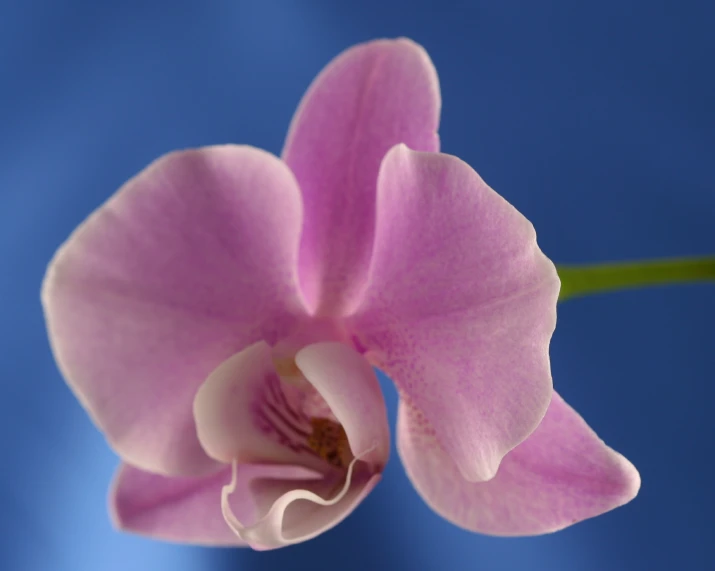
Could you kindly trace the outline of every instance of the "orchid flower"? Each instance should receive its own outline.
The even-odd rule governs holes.
[[[557,530],[625,503],[636,495],[640,479],[633,465],[603,443],[571,407],[553,392],[548,349],[555,325],[559,280],[554,266],[538,247],[533,226],[459,158],[439,153],[438,124],[441,101],[436,72],[424,49],[407,39],[375,41],[353,47],[333,60],[310,86],[290,126],[282,158],[248,146],[225,145],[171,153],[156,161],[128,182],[72,234],[49,265],[42,294],[50,340],[59,367],[72,390],[122,461],[111,490],[111,512],[118,528],[166,540],[209,545],[248,545],[256,549],[271,549],[313,538],[345,518],[379,482],[390,452],[390,432],[375,367],[394,381],[400,397],[395,439],[402,462],[417,491],[437,513],[468,530],[497,535],[531,535]]]

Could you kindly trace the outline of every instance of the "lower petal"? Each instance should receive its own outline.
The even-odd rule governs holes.
[[[635,497],[640,486],[640,476],[632,464],[621,455],[604,444],[586,422],[555,392],[545,418],[529,438],[505,456],[495,477],[489,481],[476,483],[465,480],[456,465],[437,443],[428,426],[418,411],[402,401],[398,413],[398,449],[407,473],[417,490],[431,508],[448,520],[469,530],[492,535],[512,536],[535,535],[556,531],[583,520],[602,514],[626,503]]]
[[[221,490],[231,477],[229,466],[212,476],[197,478],[169,477],[149,473],[124,463],[119,469],[115,478],[110,497],[110,507],[115,525],[122,530],[153,538],[176,542],[216,546],[241,546],[246,545],[226,524],[222,515],[220,505]]]

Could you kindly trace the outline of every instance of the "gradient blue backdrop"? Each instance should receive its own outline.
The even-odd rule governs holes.
[[[3,571],[320,570],[701,570],[713,568],[715,485],[713,481],[715,287],[694,286],[625,293],[569,302],[562,307],[551,352],[556,386],[608,443],[634,461],[644,478],[641,494],[631,505],[554,535],[527,539],[494,539],[454,529],[424,506],[411,488],[395,454],[382,484],[346,522],[318,539],[297,547],[263,554],[242,550],[208,550],[163,544],[113,532],[106,514],[106,489],[117,461],[61,380],[47,346],[38,294],[46,262],[72,229],[124,181],[157,156],[176,148],[228,142],[248,143],[279,153],[290,116],[310,80],[332,57],[351,44],[377,37],[407,35],[426,46],[441,77],[444,105],[441,133],[444,150],[465,159],[535,224],[543,250],[558,263],[715,253],[715,83],[713,77],[715,7],[711,1],[443,1],[431,3],[399,0],[319,1],[262,0],[182,1],[1,0],[0,7],[0,458],[0,567]],[[393,418],[395,395],[387,392]]]

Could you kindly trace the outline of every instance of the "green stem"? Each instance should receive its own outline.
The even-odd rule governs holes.
[[[627,262],[587,265],[558,265],[557,269],[562,283],[559,299],[560,302],[576,297],[645,287],[698,282],[715,282],[715,257],[683,258],[659,260],[643,262]]]

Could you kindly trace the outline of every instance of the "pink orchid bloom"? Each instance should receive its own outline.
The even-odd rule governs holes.
[[[640,477],[628,460],[609,448],[552,389],[548,350],[555,323],[559,281],[553,264],[539,250],[532,225],[461,160],[439,152],[437,130],[441,102],[436,72],[425,50],[407,39],[375,41],[351,48],[331,62],[309,88],[291,124],[282,159],[252,147],[227,145],[172,153],[162,157],[132,179],[74,232],[49,265],[42,293],[51,345],[67,382],[122,461],[111,492],[111,509],[118,528],[158,538],[207,545],[245,545],[266,550],[310,539],[342,521],[378,483],[389,454],[389,431],[384,402],[373,367],[387,372],[400,394],[396,438],[402,462],[417,491],[436,512],[468,530],[497,535],[529,535],[554,531],[622,505],[636,495]]]

